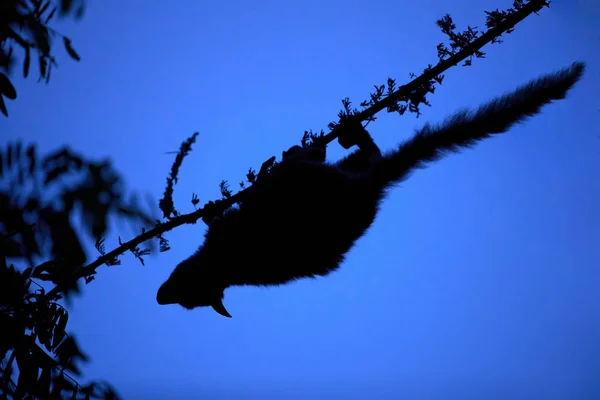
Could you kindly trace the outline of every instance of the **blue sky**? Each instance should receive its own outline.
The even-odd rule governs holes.
[[[97,278],[71,306],[70,328],[92,360],[85,368],[85,378],[109,380],[127,399],[336,399],[473,399],[591,399],[600,397],[600,302],[599,298],[600,179],[599,27],[600,7],[592,1],[556,0],[551,8],[528,18],[500,45],[486,46],[487,59],[476,60],[471,68],[451,68],[420,118],[384,114],[369,128],[382,149],[389,149],[427,121],[436,122],[461,107],[474,106],[527,80],[581,60],[588,62],[588,73],[566,100],[547,107],[543,114],[499,137],[419,171],[389,196],[375,224],[351,252],[342,268],[330,277],[273,288],[230,288],[224,301],[233,318],[227,320],[208,308],[191,311],[155,304],[155,292],[177,263],[191,254],[203,240],[204,224],[181,227],[167,235],[173,250],[149,257],[144,268],[130,255],[123,256],[121,267],[100,269]],[[418,2],[365,1],[143,2],[107,0],[89,3],[83,21],[63,21],[55,27],[70,36],[83,61],[75,64],[57,44],[59,66],[48,86],[15,76],[20,99],[9,104],[10,119],[0,119],[2,139],[34,141],[46,152],[66,143],[91,158],[110,157],[132,189],[160,199],[173,156],[165,155],[195,131],[201,132],[191,155],[185,161],[174,196],[179,210],[191,212],[190,194],[199,193],[202,203],[219,197],[218,183],[224,178],[235,184],[252,168],[298,142],[304,129],[320,130],[334,119],[347,95],[357,104],[390,75],[403,83],[429,63],[436,64],[436,44],[444,39],[434,21],[449,11],[461,30],[468,24],[484,27],[484,10],[510,7],[509,0],[422,0]],[[107,240],[108,249],[117,246],[117,234],[126,239],[133,233],[117,225]],[[344,153],[335,143],[328,153],[334,160]]]

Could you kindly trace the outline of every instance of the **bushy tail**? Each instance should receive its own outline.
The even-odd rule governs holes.
[[[400,145],[398,149],[385,155],[383,161],[374,173],[374,179],[384,185],[399,182],[407,178],[412,170],[425,167],[425,163],[437,160],[448,153],[471,147],[480,141],[493,135],[506,132],[513,126],[540,112],[543,106],[557,100],[563,99],[574,84],[580,79],[584,72],[585,64],[577,61],[569,67],[533,80],[521,86],[512,92],[496,98],[480,107],[475,111],[463,110],[450,117],[440,125],[434,126],[427,124],[410,139]]]

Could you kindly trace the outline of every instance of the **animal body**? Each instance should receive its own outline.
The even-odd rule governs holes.
[[[230,317],[222,302],[225,289],[231,286],[255,285],[262,286],[283,284],[298,279],[327,275],[338,268],[347,253],[372,224],[387,190],[408,177],[411,172],[451,152],[457,152],[495,134],[506,132],[514,125],[540,112],[544,105],[563,98],[584,72],[584,63],[574,63],[570,67],[534,80],[471,111],[465,110],[458,112],[439,125],[425,124],[413,137],[383,155],[361,123],[349,124],[342,132],[344,142],[358,145],[358,150],[336,163],[325,161],[324,148],[291,148],[269,174],[255,183],[238,208],[230,210],[209,225],[204,242],[193,255],[179,264],[157,292],[158,304],[178,304],[187,309],[210,305],[220,314]]]

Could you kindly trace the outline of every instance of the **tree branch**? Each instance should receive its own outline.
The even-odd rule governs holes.
[[[510,30],[517,24],[530,15],[537,12],[543,7],[548,5],[547,0],[530,0],[527,4],[511,14],[507,15],[503,20],[466,46],[460,51],[428,70],[420,76],[409,83],[401,87],[382,100],[377,102],[363,111],[352,116],[352,118],[361,121],[367,120],[379,112],[394,105],[397,101],[403,97],[409,96],[412,92],[476,52],[489,43],[493,41],[502,34]],[[208,212],[206,203],[204,207],[191,213],[175,217],[164,223],[160,223],[154,228],[141,234],[100,257],[93,262],[80,268],[77,272],[78,278],[94,274],[97,268],[108,261],[125,252],[134,249],[143,242],[165,233],[180,225],[194,223]],[[225,199],[218,201],[209,208],[211,212],[224,210],[243,199],[244,193],[251,188],[247,188]],[[320,144],[327,144],[337,138],[340,130],[339,124],[322,138]],[[62,292],[58,285],[48,292],[45,297],[48,300]]]

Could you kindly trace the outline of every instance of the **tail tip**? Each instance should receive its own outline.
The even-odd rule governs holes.
[[[579,79],[583,74],[585,72],[585,68],[586,68],[585,62],[581,61],[577,61],[572,63],[568,70],[569,75],[574,76],[575,80],[579,80]]]

